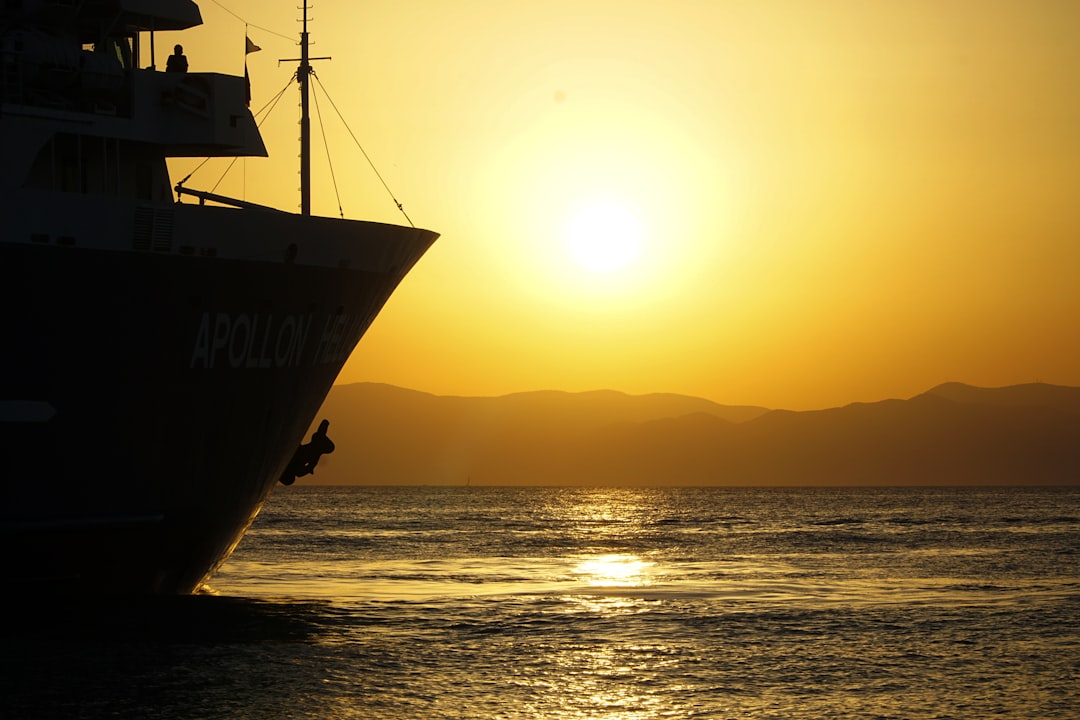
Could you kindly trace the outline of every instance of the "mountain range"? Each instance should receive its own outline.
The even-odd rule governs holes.
[[[574,392],[540,391],[493,397],[439,396],[382,384],[359,383],[334,386],[316,421],[327,417],[336,447],[303,482],[314,484],[690,486],[1080,485],[1080,388],[1035,383],[991,389],[949,382],[909,399],[893,399],[813,411],[771,410],[763,407],[722,405],[700,398],[669,394],[629,395],[613,391]]]

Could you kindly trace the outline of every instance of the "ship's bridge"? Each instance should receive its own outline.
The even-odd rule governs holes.
[[[178,30],[202,24],[198,7],[188,0],[24,0],[21,13],[0,29],[0,101],[8,118],[22,117],[31,122],[50,121],[61,124],[77,123],[81,135],[113,138],[156,146],[167,156],[266,156],[266,151],[248,105],[245,78],[214,73],[161,72],[144,65],[139,56],[139,32],[159,30]]]

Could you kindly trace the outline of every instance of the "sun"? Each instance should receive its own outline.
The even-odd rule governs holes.
[[[569,216],[565,230],[565,243],[570,254],[582,268],[596,273],[609,274],[625,269],[640,258],[643,250],[644,232],[642,223],[637,214],[626,205],[617,202],[601,201],[582,206]]]

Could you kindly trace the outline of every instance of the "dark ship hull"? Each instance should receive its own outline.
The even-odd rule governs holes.
[[[202,24],[199,9],[191,0],[84,0],[78,3],[24,0],[0,5],[0,537],[10,551],[2,578],[7,590],[155,594],[189,593],[199,588],[235,547],[275,483],[294,479],[293,459],[340,368],[389,296],[437,235],[415,228],[310,215],[307,30],[301,32],[301,214],[292,214],[172,184],[168,158],[265,156],[266,151],[248,103],[246,78],[215,73],[158,72],[154,56],[154,32],[184,30]],[[139,56],[149,32],[150,61]]]
[[[87,232],[58,235],[36,226],[9,206],[0,251],[0,294],[5,338],[0,355],[0,530],[10,552],[6,582],[84,591],[186,594],[198,588],[232,551],[301,443],[340,368],[389,295],[436,236],[428,231],[380,224],[191,205],[152,207],[118,203],[79,215]],[[119,238],[102,235],[98,227],[125,227]],[[21,210],[56,198],[25,198]]]

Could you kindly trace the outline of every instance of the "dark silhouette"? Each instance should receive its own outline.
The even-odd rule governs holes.
[[[313,434],[309,443],[300,445],[279,481],[285,485],[290,485],[299,477],[313,473],[316,466],[322,455],[331,453],[335,450],[335,445],[326,434],[329,424],[329,420],[323,419],[318,428]]]
[[[168,57],[166,68],[166,72],[187,72],[188,68],[188,62],[186,57],[183,53],[183,49],[181,45],[177,44],[174,48],[174,54]]]

